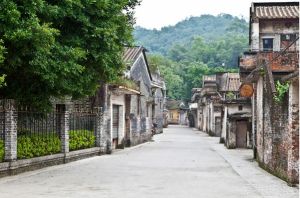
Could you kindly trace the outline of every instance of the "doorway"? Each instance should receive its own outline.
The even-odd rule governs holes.
[[[237,121],[236,124],[237,125],[236,132],[236,147],[239,148],[247,148],[247,121]]]
[[[117,105],[113,105],[113,116],[112,131],[113,147],[114,149],[117,148],[119,136],[119,106]]]

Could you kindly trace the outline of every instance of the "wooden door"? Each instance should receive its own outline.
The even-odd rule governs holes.
[[[113,131],[112,129],[113,134],[111,135],[113,135],[113,139],[118,139],[119,127],[119,106],[117,105],[113,105]]]
[[[236,147],[239,148],[247,148],[247,121],[237,121],[236,136]]]
[[[131,95],[126,95],[125,98],[125,146],[130,146],[130,130],[131,124],[130,124],[131,122],[130,117],[131,101]]]

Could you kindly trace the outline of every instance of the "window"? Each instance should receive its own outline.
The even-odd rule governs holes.
[[[239,107],[238,105],[238,110],[241,111],[243,110],[243,106],[241,104]]]
[[[290,51],[294,51],[296,50],[296,46],[295,42],[292,46],[290,46],[293,41],[296,40],[296,34],[281,34],[281,41],[280,46],[281,50],[286,48],[289,47],[287,50]]]
[[[263,51],[273,51],[273,38],[266,38],[262,39],[263,41]]]
[[[281,41],[294,41],[296,39],[296,35],[294,34],[281,34]]]

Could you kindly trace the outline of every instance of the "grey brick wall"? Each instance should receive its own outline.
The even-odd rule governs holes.
[[[5,157],[5,161],[13,161],[17,159],[17,115],[16,108],[15,110],[16,105],[14,100],[6,100],[4,101],[5,119]]]

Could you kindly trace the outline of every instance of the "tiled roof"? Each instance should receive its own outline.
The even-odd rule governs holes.
[[[208,81],[216,81],[216,75],[204,75],[203,78],[203,82]]]
[[[180,107],[180,105],[181,101],[173,100],[168,100],[166,103],[166,108],[169,110],[179,109]]]
[[[252,17],[263,19],[267,19],[286,18],[299,18],[299,3],[297,2],[292,2],[288,3],[284,2],[278,3],[280,2],[275,2],[273,3],[254,3],[252,7]]]
[[[240,79],[241,78],[229,78],[228,81],[228,85],[227,90],[230,91],[239,91],[239,88],[241,84]]]
[[[144,49],[143,47],[125,47],[124,53],[123,55],[123,59],[125,63],[130,63],[134,62],[139,55]]]
[[[241,84],[240,79],[239,73],[224,73],[222,79],[223,77],[223,79],[220,86],[220,91],[224,91],[224,92],[228,91],[232,91],[236,92],[239,91],[239,88]]]

